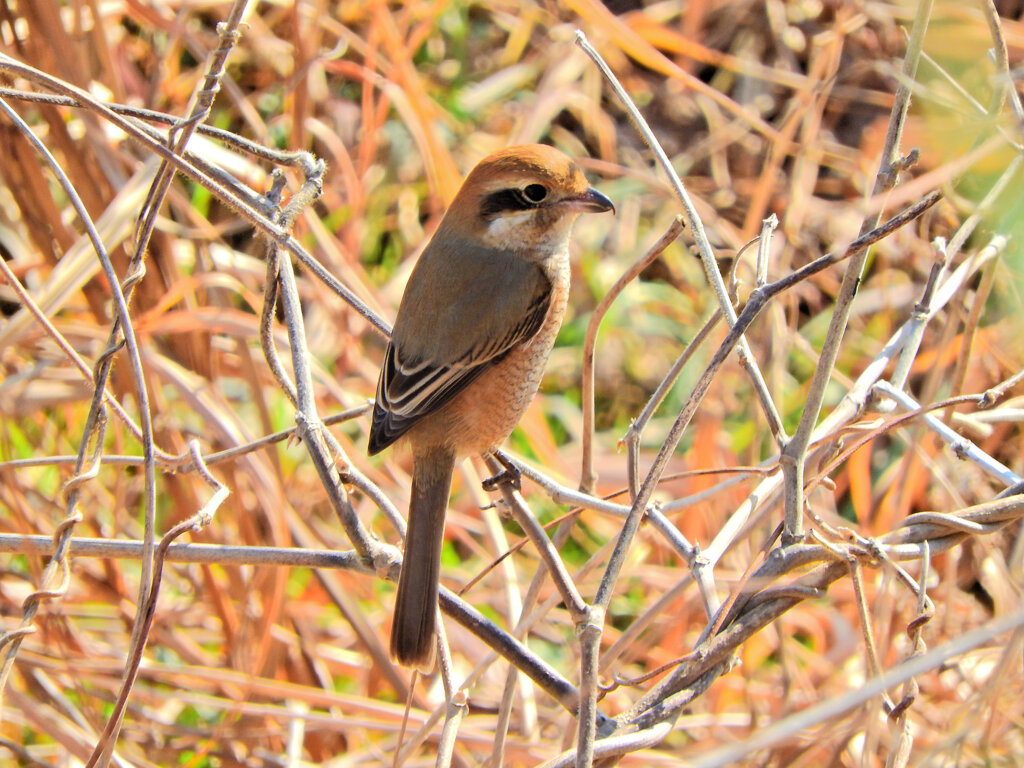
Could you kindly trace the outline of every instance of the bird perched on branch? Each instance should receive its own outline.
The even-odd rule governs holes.
[[[391,654],[398,663],[426,671],[433,669],[439,576],[445,514],[456,460],[469,455],[492,452],[508,437],[535,394],[565,311],[569,289],[568,241],[572,225],[580,213],[614,211],[611,201],[590,186],[579,167],[561,152],[544,144],[510,147],[484,158],[468,175],[411,274],[401,302],[380,375],[368,446],[371,456],[403,437],[412,449],[414,466],[407,535],[391,635]]]

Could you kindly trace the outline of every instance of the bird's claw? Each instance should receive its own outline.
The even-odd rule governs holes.
[[[513,466],[506,466],[502,471],[482,481],[482,486],[484,490],[489,492],[497,490],[502,483],[508,482],[516,492],[521,491],[521,472]]]

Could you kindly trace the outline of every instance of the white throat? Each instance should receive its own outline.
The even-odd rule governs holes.
[[[563,253],[567,250],[569,237],[576,215],[564,215],[551,222],[548,227],[538,228],[535,221],[536,211],[525,211],[498,216],[489,223],[483,237],[489,247],[505,249],[510,247],[540,261],[553,255]]]

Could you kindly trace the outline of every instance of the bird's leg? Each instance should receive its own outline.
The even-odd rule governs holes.
[[[500,484],[506,481],[510,483],[515,491],[521,491],[521,472],[511,460],[500,451],[494,451],[491,455],[503,466],[502,471],[482,481],[482,486],[485,491],[492,491],[496,490]]]

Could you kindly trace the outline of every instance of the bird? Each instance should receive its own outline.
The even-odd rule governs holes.
[[[401,439],[412,449],[413,473],[404,552],[393,618],[390,651],[397,664],[429,673],[434,667],[436,623],[444,523],[456,461],[468,456],[493,453],[512,432],[537,390],[566,309],[570,279],[568,247],[571,227],[581,213],[615,211],[610,199],[590,186],[580,167],[560,150],[541,144],[508,147],[485,157],[469,172],[409,276],[382,363],[368,441],[368,454],[372,456]]]

